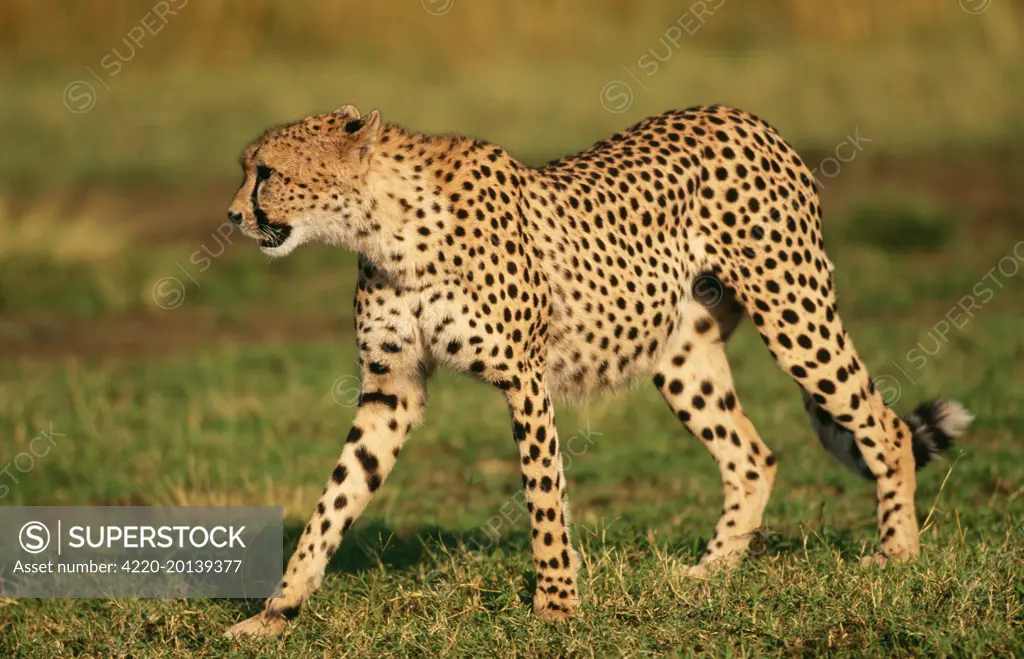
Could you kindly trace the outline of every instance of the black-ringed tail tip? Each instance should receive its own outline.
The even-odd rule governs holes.
[[[921,404],[910,414],[901,418],[911,432],[911,441],[916,470],[919,470],[933,460],[938,454],[951,448],[955,439],[966,431],[974,416],[959,402],[939,398]],[[804,405],[823,446],[851,471],[868,479],[874,479],[875,475],[865,459],[862,449],[864,442],[858,442],[853,433],[842,425],[805,393]]]
[[[955,439],[963,434],[975,417],[959,402],[940,398],[921,404],[910,414],[902,418],[912,430],[912,445],[917,469],[922,468],[941,452],[949,450],[953,445]]]

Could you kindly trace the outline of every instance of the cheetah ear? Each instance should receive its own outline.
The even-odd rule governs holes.
[[[355,140],[355,145],[358,150],[359,157],[361,161],[367,161],[372,154],[375,148],[380,130],[380,115],[377,110],[373,110],[365,117],[356,122],[351,122],[346,125],[346,130],[352,134]]]
[[[335,110],[333,114],[339,117],[344,124],[351,121],[356,121],[360,119],[360,114],[356,107],[352,105],[344,105]]]

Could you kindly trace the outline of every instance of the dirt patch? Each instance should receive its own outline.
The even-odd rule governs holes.
[[[350,342],[354,327],[350,319],[325,317],[296,317],[266,309],[252,311],[243,318],[224,319],[207,309],[179,309],[157,314],[136,314],[84,319],[49,313],[29,314],[4,320],[0,327],[0,354],[43,360],[102,357],[115,359],[142,356],[161,356],[223,346],[265,343],[328,340],[339,336]]]
[[[944,321],[962,327],[976,315],[987,317],[1004,316],[1015,317],[1019,315],[1021,296],[997,296],[988,303],[980,306],[978,297],[974,296],[974,306],[971,306],[971,300],[965,301],[967,312],[963,307],[957,306],[961,298],[953,298],[946,300],[929,300],[920,302],[899,311],[886,311],[875,314],[858,314],[855,320],[889,324],[912,320],[921,324],[921,333],[931,330],[934,324]]]
[[[956,213],[974,225],[989,219],[1021,214],[1024,207],[1019,192],[1024,183],[1024,161],[1013,151],[991,151],[975,153],[929,155],[925,157],[866,153],[845,165],[834,178],[822,177],[820,193],[827,217],[843,212],[852,206],[872,203],[874,194],[893,190],[930,199],[940,206]],[[818,163],[833,154],[804,153],[806,163]]]
[[[84,214],[101,216],[102,221],[122,226],[136,244],[196,243],[208,238],[226,218],[227,209],[238,187],[238,180],[213,183],[200,188],[179,189],[149,184],[139,184],[128,187],[96,187],[47,190],[44,195],[37,192],[11,195],[6,201],[11,215],[16,218],[29,217],[41,207],[59,217],[78,217]]]

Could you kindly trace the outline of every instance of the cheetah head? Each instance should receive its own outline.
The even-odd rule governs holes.
[[[381,129],[379,112],[375,111],[363,118],[353,106],[345,106],[332,113],[311,116],[292,124],[273,128],[247,147],[240,158],[244,179],[228,210],[229,219],[241,227],[246,235],[259,241],[260,248],[267,255],[276,257],[285,256],[304,243],[315,241],[352,246],[361,227],[371,221],[372,201],[368,192],[372,158]]]

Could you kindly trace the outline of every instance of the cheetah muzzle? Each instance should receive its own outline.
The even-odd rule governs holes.
[[[681,423],[707,448],[723,475],[723,514],[692,574],[734,566],[757,533],[775,480],[777,460],[743,411],[726,357],[725,343],[743,317],[748,316],[779,365],[801,389],[806,409],[823,446],[851,469],[875,481],[881,553],[866,563],[911,559],[919,554],[914,472],[965,430],[972,416],[956,402],[938,400],[923,405],[905,419],[890,410],[875,387],[838,315],[832,265],[823,248],[820,205],[811,172],[775,129],[749,113],[723,106],[696,107],[651,117],[579,153],[533,169],[497,146],[461,136],[416,134],[347,107],[272,129],[248,146],[240,159],[245,176],[228,214],[269,255],[284,256],[306,241],[343,246],[360,254],[355,310],[362,387],[352,427],[280,585],[281,596],[269,599],[260,614],[231,628],[230,636],[277,634],[319,585],[329,558],[391,472],[409,431],[424,418],[426,380],[437,363],[494,385],[506,399],[530,518],[536,586],[532,607],[542,618],[564,619],[578,607],[578,558],[571,542],[564,475],[552,395],[580,398],[595,391],[620,389],[640,378],[651,379]]]

